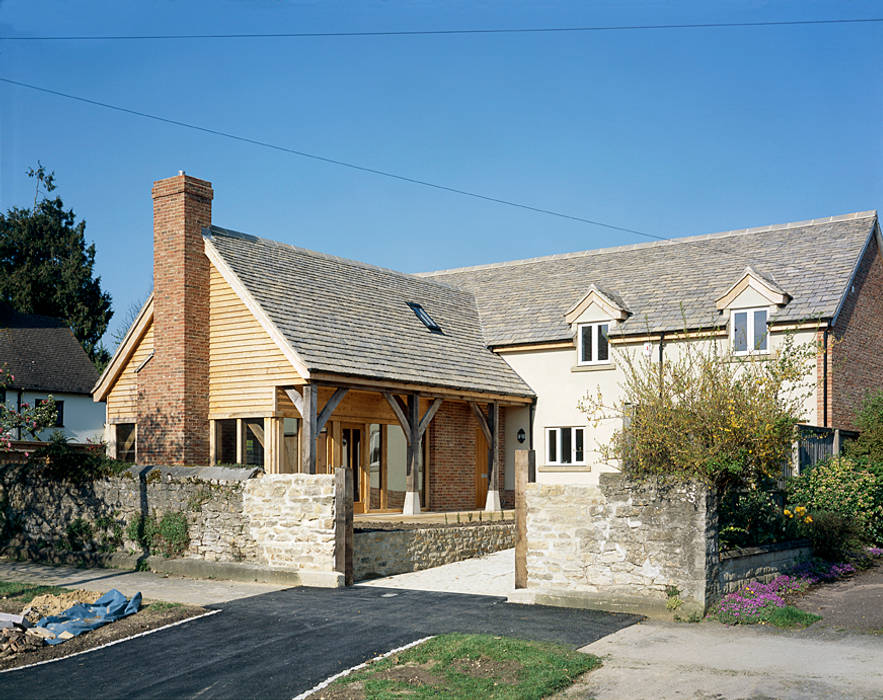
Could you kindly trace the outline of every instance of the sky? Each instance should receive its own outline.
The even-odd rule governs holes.
[[[439,184],[666,237],[706,233],[877,209],[883,202],[883,23],[830,25],[466,35],[108,41],[0,41],[0,77]],[[39,160],[56,174],[58,196],[86,222],[86,238],[97,246],[96,269],[117,310],[110,331],[122,324],[127,308],[144,299],[152,286],[152,182],[184,171],[214,183],[213,222],[225,227],[410,273],[639,242],[645,237],[401,182],[0,83],[0,209],[33,204],[33,183],[24,172]],[[271,2],[267,0],[163,1],[131,3],[0,0],[0,36],[333,32],[679,24],[883,17],[881,2],[592,0],[580,2],[430,1]]]

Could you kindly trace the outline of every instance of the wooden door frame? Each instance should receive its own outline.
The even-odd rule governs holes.
[[[487,493],[490,486],[488,476],[488,452],[490,447],[484,434],[480,427],[476,427],[476,450],[474,468],[475,498],[475,507],[484,509],[487,497]],[[480,449],[483,444],[485,449]]]
[[[370,504],[368,500],[370,497],[369,470],[367,464],[368,453],[367,438],[368,432],[366,423],[352,422],[346,422],[342,421],[338,424],[342,436],[343,429],[356,430],[360,431],[358,464],[359,472],[359,501],[355,498],[357,494],[353,493],[354,509],[354,513],[367,513],[370,509]],[[341,444],[341,464],[342,462],[342,441]]]

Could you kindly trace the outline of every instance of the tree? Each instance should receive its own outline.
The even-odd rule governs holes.
[[[40,162],[27,172],[35,181],[34,208],[12,208],[5,213],[0,213],[0,298],[19,312],[47,315],[64,319],[100,370],[109,360],[109,354],[100,341],[113,314],[110,295],[101,288],[100,277],[94,276],[95,246],[84,241],[85,221],[77,221],[73,210],[66,210],[60,197],[50,198],[49,194],[56,188],[54,172],[48,172]]]
[[[602,394],[588,394],[580,401],[580,409],[595,423],[614,414],[629,418],[622,429],[615,431],[609,444],[601,446],[603,457],[617,460],[622,471],[638,479],[667,478],[704,481],[724,491],[756,487],[780,475],[791,454],[791,448],[806,398],[811,391],[807,374],[818,349],[811,343],[797,345],[789,334],[774,355],[736,358],[721,350],[714,337],[684,342],[680,352],[662,364],[623,353],[624,378],[622,400],[613,406],[606,406]]]

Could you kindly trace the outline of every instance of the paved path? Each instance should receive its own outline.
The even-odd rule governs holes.
[[[835,630],[845,630],[883,634],[883,565],[878,564],[874,568],[860,573],[853,578],[821,586],[798,599],[795,604],[801,609],[823,616],[822,620],[814,625],[812,629],[821,628]]]
[[[152,573],[98,568],[87,569],[49,566],[27,562],[0,562],[0,580],[42,584],[104,592],[114,587],[129,597],[140,590],[144,598],[204,606],[280,590],[282,586],[267,584],[192,579]]]
[[[514,591],[514,549],[508,549],[482,557],[462,561],[430,569],[361,582],[357,585],[390,588],[500,596],[504,597]]]
[[[565,698],[596,698],[600,700],[683,698],[715,699],[778,698],[783,700],[883,698],[883,637],[855,634],[823,637],[812,631],[784,632],[765,627],[726,627],[713,621],[699,624],[646,622],[628,628],[588,645],[580,650],[604,657],[604,665],[558,697]]]
[[[426,636],[446,632],[477,632],[563,642],[578,648],[637,621],[631,616],[597,612],[510,604],[496,597],[359,586],[346,589],[294,588],[221,604],[221,613],[84,655],[33,668],[0,674],[0,698],[37,697],[90,698],[292,698],[330,676],[391,649]]]

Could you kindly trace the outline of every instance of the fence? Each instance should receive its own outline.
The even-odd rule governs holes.
[[[799,474],[811,469],[817,464],[840,454],[844,443],[859,437],[857,432],[832,428],[806,425],[798,425],[798,439],[796,448],[795,473]]]

